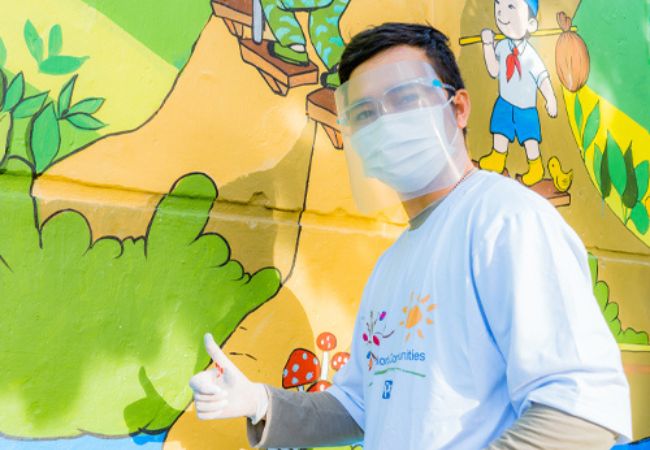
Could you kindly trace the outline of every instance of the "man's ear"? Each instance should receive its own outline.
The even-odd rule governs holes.
[[[528,33],[532,33],[538,30],[538,22],[536,18],[530,18],[528,22],[527,29]]]
[[[453,100],[454,106],[454,110],[458,127],[462,129],[467,127],[469,119],[471,109],[471,105],[469,93],[465,88],[457,90]]]

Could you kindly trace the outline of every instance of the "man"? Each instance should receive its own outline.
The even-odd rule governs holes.
[[[616,344],[593,298],[586,252],[578,237],[546,200],[507,177],[473,169],[462,136],[470,115],[470,100],[445,36],[431,27],[409,24],[390,23],[359,33],[347,46],[340,63],[341,87],[335,92],[353,192],[361,210],[391,207],[393,200],[400,201],[410,219],[410,226],[380,258],[365,288],[355,326],[350,361],[335,375],[333,387],[321,393],[288,392],[248,380],[206,334],[206,349],[222,370],[209,369],[194,376],[190,382],[199,419],[246,416],[251,445],[263,447],[308,447],[363,442],[365,449],[606,449],[631,437],[629,393]]]

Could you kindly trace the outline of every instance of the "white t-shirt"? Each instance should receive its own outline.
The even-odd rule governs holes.
[[[405,231],[379,260],[365,288],[355,326],[350,361],[334,376],[334,384],[328,391],[338,399],[365,432],[365,450],[481,449],[498,437],[535,401],[596,423],[622,435],[620,443],[631,438],[631,420],[628,384],[623,372],[620,353],[595,300],[586,251],[579,238],[550,203],[532,191],[501,175],[480,171],[465,180],[441,202],[418,228]]]
[[[545,66],[542,60],[533,47],[525,40],[518,44],[519,53],[518,58],[520,62],[521,72],[521,77],[515,67],[511,79],[507,81],[507,56],[511,54],[515,44],[511,39],[504,39],[497,44],[495,48],[496,57],[499,63],[499,95],[508,102],[520,108],[529,108],[536,107],[536,100],[537,90],[543,81],[549,76]]]

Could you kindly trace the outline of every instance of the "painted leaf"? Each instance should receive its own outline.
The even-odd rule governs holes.
[[[617,342],[622,343],[638,344],[643,345],[648,345],[649,341],[649,335],[645,332],[639,332],[631,328],[626,328],[626,330],[618,336]]]
[[[63,118],[69,109],[71,98],[74,88],[75,83],[78,75],[74,75],[64,86],[59,94],[58,105],[59,116]]]
[[[56,55],[48,57],[48,58],[40,63],[39,68],[40,71],[47,74],[60,75],[71,73],[78,69],[88,57],[80,57]]]
[[[16,118],[25,118],[31,116],[41,109],[49,93],[45,92],[32,96],[28,97],[22,100],[16,107],[13,112],[13,116]]]
[[[609,158],[609,153],[607,145],[604,149],[600,171],[600,179],[601,185],[600,185],[602,197],[604,199],[610,195],[612,186],[610,177],[608,160]]]
[[[595,143],[594,147],[593,172],[599,189],[602,193],[601,182],[601,169],[603,154],[599,146]]]
[[[7,112],[2,112],[0,115],[0,162],[4,157],[10,144],[12,121],[11,113]]]
[[[609,289],[606,283],[602,281],[598,281],[594,288],[594,296],[595,296],[601,311],[605,311],[604,310],[608,301],[609,295]]]
[[[105,126],[106,124],[99,120],[88,114],[81,113],[66,115],[66,119],[73,125],[78,128],[88,130],[96,130]]]
[[[621,323],[617,316],[618,316],[618,305],[615,303],[612,304],[608,305],[608,307],[605,311],[605,315],[607,320],[608,315],[615,312],[616,314],[613,319],[608,321],[608,325],[611,332],[617,340],[621,331]],[[610,310],[609,306],[615,307],[615,311],[613,307]]]
[[[595,137],[600,126],[600,106],[598,101],[595,106],[587,117],[584,131],[583,136],[583,149],[588,148],[593,141]]]
[[[69,110],[69,113],[72,114],[80,113],[91,114],[95,113],[102,105],[104,101],[104,98],[91,97],[93,98],[88,98],[81,101],[72,106]]]
[[[59,125],[54,109],[53,103],[49,103],[46,107],[33,117],[30,125],[29,142],[30,155],[35,166],[37,172],[40,173],[49,166],[58,152],[60,146],[61,140]]]
[[[7,87],[7,80],[6,76],[2,70],[0,70],[0,110],[2,110],[2,106],[4,102],[4,99]]]
[[[607,137],[607,145],[606,150],[608,154],[608,166],[610,178],[613,185],[618,192],[621,196],[625,189],[627,176],[626,173],[625,162],[623,154],[619,146],[608,130]]]
[[[40,64],[43,59],[43,42],[31,21],[27,20],[24,27],[24,38],[29,51],[33,58]]]
[[[579,136],[582,136],[582,127],[583,115],[581,103],[579,99],[579,95],[580,94],[576,93],[575,98],[574,110],[575,110],[574,116],[575,118],[576,126],[578,133]]]
[[[631,213],[631,219],[637,229],[641,234],[645,234],[648,230],[650,224],[650,220],[648,216],[648,212],[644,206],[641,202],[637,202]]]
[[[24,78],[22,72],[19,72],[13,79],[9,85],[6,92],[4,100],[3,111],[10,111],[20,102],[24,95],[25,86],[24,82]]]
[[[630,143],[624,155],[624,159],[626,175],[626,184],[625,189],[622,195],[622,203],[628,208],[633,208],[637,201],[638,190],[636,174],[633,162],[633,156]]]
[[[62,34],[61,25],[55,24],[50,30],[48,41],[48,56],[55,56],[59,54],[62,48]]]
[[[7,54],[5,45],[1,38],[0,39],[0,67],[3,67],[6,62],[6,58]]]
[[[608,302],[603,312],[604,315],[607,322],[610,322],[617,318],[619,311],[619,309],[617,303],[614,303]]]
[[[637,200],[641,201],[647,192],[649,186],[648,185],[650,181],[650,174],[649,167],[650,163],[648,161],[644,161],[635,168],[636,176],[637,180],[638,190]]]
[[[590,253],[588,253],[588,263],[589,265],[592,282],[592,287],[595,287],[596,281],[597,283],[598,271],[598,261],[597,257]]]

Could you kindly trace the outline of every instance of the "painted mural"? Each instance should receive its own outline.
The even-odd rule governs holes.
[[[328,388],[334,374],[347,362],[353,324],[363,286],[377,259],[407,225],[404,213],[396,210],[369,217],[356,211],[349,187],[332,92],[339,85],[338,60],[350,35],[384,21],[428,22],[448,34],[472,99],[468,141],[476,165],[516,179],[552,202],[579,234],[588,248],[595,298],[620,347],[631,388],[635,443],[621,448],[647,448],[650,431],[650,118],[649,7],[645,0],[628,0],[618,9],[605,0],[549,0],[504,24],[500,19],[509,0],[418,1],[378,0],[114,0],[0,1],[0,225],[0,447],[11,449],[248,449],[243,420],[198,421],[192,407],[188,378],[211,363],[202,346],[202,334],[209,330],[231,358],[250,378],[286,389],[318,391]],[[380,313],[367,324],[368,365],[373,365],[373,350],[390,334]],[[405,309],[404,324],[414,335],[428,315]],[[526,38],[517,46],[513,41],[523,29]],[[289,373],[302,360],[311,364]]]

